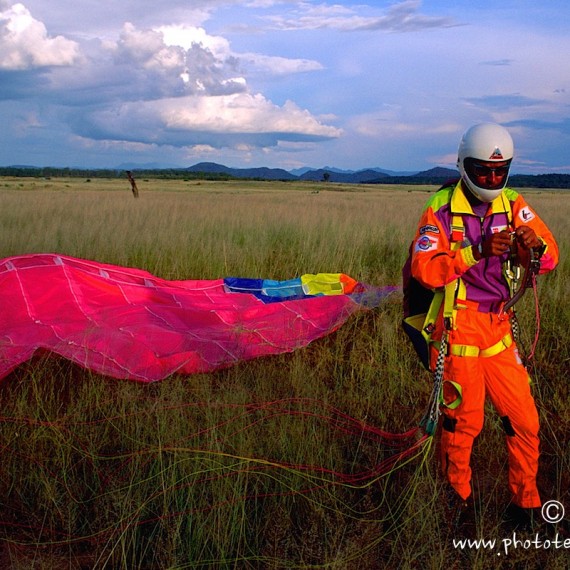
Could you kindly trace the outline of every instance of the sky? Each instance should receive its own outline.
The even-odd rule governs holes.
[[[374,167],[397,171],[420,171],[436,166],[455,167],[459,140],[466,129],[479,122],[497,122],[508,128],[515,142],[514,172],[534,174],[549,172],[570,173],[570,3],[566,0],[504,0],[497,2],[442,0],[351,1],[339,3],[316,0],[48,0],[0,1],[0,166],[18,165],[117,168],[123,165],[187,167],[206,160],[237,168],[266,166],[286,169],[332,167],[354,171]]]

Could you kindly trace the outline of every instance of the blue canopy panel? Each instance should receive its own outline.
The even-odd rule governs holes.
[[[224,279],[224,285],[227,291],[238,293],[249,293],[255,296],[265,303],[280,302],[288,300],[296,300],[316,296],[306,294],[303,289],[301,278],[296,278],[288,280],[280,281],[264,279],[240,278],[236,277],[228,277]]]

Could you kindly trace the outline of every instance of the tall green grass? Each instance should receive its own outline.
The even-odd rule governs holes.
[[[376,310],[357,315],[336,333],[294,353],[249,362],[212,374],[172,378],[147,386],[104,378],[48,354],[22,366],[0,385],[1,415],[0,524],[4,566],[15,568],[413,568],[566,567],[568,549],[517,549],[507,557],[483,550],[455,551],[445,515],[434,442],[430,441],[388,475],[348,483],[327,472],[356,473],[373,468],[392,452],[363,430],[356,436],[336,428],[335,409],[366,426],[399,433],[418,425],[430,393],[430,378],[422,371],[400,329],[401,309],[397,297]],[[1,180],[0,257],[48,251],[145,269],[167,279],[211,279],[230,275],[282,279],[319,271],[344,272],[361,281],[380,285],[400,283],[400,269],[429,188],[388,188],[314,184],[137,181],[141,196],[135,201],[127,183],[118,181],[36,180]],[[564,193],[528,192],[528,198],[556,234],[562,249],[562,263],[555,273],[539,280],[541,334],[533,374],[542,422],[541,490],[545,498],[559,499],[570,510],[568,440],[570,413],[568,394],[570,272],[566,224],[570,202]],[[509,537],[500,517],[506,502],[506,456],[500,424],[491,412],[473,455],[478,524],[482,536],[499,540]],[[519,310],[525,346],[531,345],[536,327],[531,295],[527,292]]]

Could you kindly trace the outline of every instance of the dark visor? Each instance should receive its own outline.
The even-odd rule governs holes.
[[[482,178],[486,178],[494,173],[496,177],[501,179],[491,186],[498,187],[503,186],[503,178],[508,175],[510,167],[510,159],[507,164],[499,166],[491,166],[483,164],[476,159],[470,158],[465,158],[464,163],[465,169],[469,177],[473,182],[482,187],[488,187],[486,184],[484,185],[480,183],[477,179]]]

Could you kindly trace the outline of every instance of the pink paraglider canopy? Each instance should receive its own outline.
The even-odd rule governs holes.
[[[161,279],[141,270],[121,267],[52,254],[37,254],[0,259],[0,380],[39,351],[51,351],[96,372],[116,378],[148,382],[160,380],[174,373],[188,374],[212,371],[246,359],[292,351],[336,330],[355,312],[376,304],[393,291],[395,287],[373,288],[357,284],[351,294],[323,295],[298,295],[294,298],[263,300],[251,292],[233,292],[224,279],[171,281]]]

